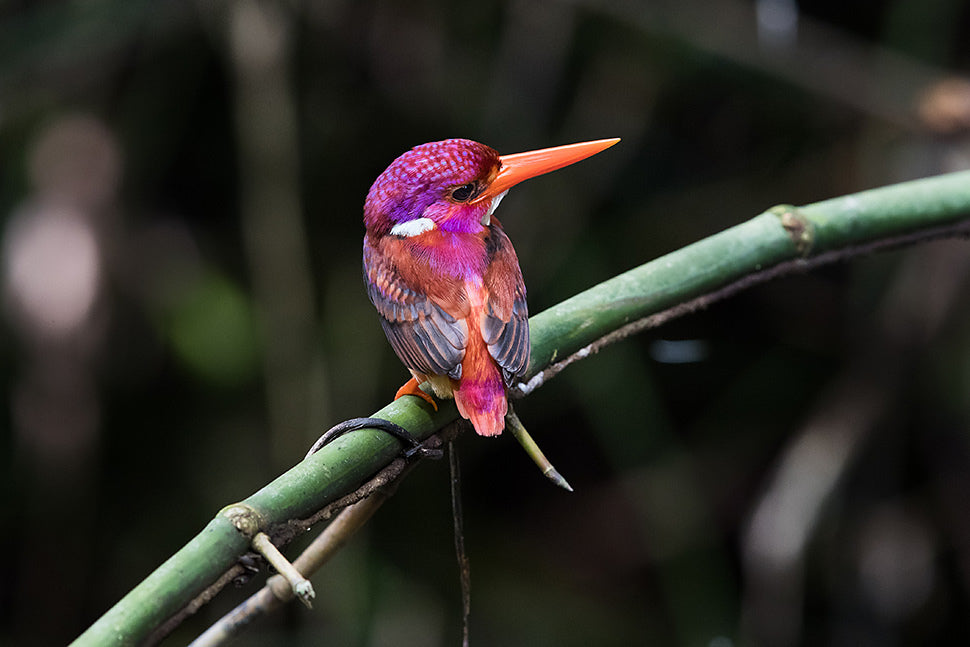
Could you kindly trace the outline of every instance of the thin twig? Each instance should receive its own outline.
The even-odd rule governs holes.
[[[540,469],[545,476],[558,486],[570,492],[574,491],[568,482],[551,463],[525,428],[512,407],[510,405],[506,420],[506,428],[515,438]]]
[[[454,540],[460,578],[462,607],[462,647],[469,647],[469,626],[471,603],[470,563],[467,554],[464,541],[463,512],[461,502],[461,493],[460,468],[457,450],[453,441],[449,441],[448,450],[450,471],[451,495],[454,530]]]
[[[290,563],[265,533],[259,532],[253,539],[253,546],[286,581],[289,585],[289,592],[301,600],[307,608],[312,608],[312,601],[315,596],[315,592],[312,585],[294,565]]]

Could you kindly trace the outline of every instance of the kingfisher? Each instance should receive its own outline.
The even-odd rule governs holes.
[[[576,163],[619,142],[619,138],[591,141],[503,156],[489,146],[466,139],[449,139],[418,145],[395,159],[370,187],[364,206],[363,270],[368,296],[380,315],[382,329],[396,354],[413,376],[394,396],[416,395],[438,408],[433,398],[454,398],[459,412],[481,436],[497,436],[503,431],[508,411],[507,388],[528,369],[530,346],[525,284],[514,248],[494,212],[510,188],[522,181]]]

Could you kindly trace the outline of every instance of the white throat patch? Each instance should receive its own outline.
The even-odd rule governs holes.
[[[508,189],[494,198],[486,213],[482,216],[481,223],[484,226],[489,226],[490,224],[491,215],[495,212],[503,198],[508,194]]]
[[[393,235],[405,237],[413,237],[434,229],[437,225],[430,218],[423,217],[395,224],[389,232]]]

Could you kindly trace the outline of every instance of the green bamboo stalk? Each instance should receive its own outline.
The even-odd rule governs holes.
[[[584,357],[586,348],[603,338],[650,316],[778,274],[782,270],[818,264],[889,244],[900,244],[941,235],[970,233],[970,172],[961,172],[898,184],[796,208],[788,206],[775,207],[743,223],[610,279],[531,318],[532,352],[527,393],[544,379],[544,371],[570,357]],[[240,503],[225,508],[194,538],[128,594],[74,642],[79,646],[136,644],[218,578],[248,550],[250,539],[257,530],[269,531],[290,520],[306,518],[330,502],[350,492],[394,459],[401,449],[397,441],[377,430],[361,430],[340,438]],[[374,414],[403,426],[418,438],[425,438],[458,416],[453,404],[444,403],[438,412],[414,398],[401,398]]]
[[[893,242],[912,234],[919,238],[921,232],[928,235],[938,228],[951,226],[970,217],[970,172],[965,171],[906,182],[836,198],[798,208],[785,205],[775,207],[747,221],[605,281],[531,318],[532,349],[528,379],[536,376],[552,364],[625,325],[718,290],[787,262],[829,261],[834,253],[850,254],[854,248]]]

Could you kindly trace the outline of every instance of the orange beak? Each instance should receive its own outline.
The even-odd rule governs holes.
[[[513,186],[527,179],[551,172],[587,158],[604,150],[619,142],[619,137],[565,145],[551,148],[500,156],[501,165],[497,175],[491,183],[473,202],[477,202],[500,195]]]

